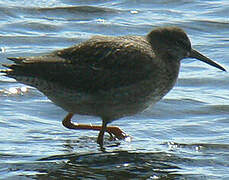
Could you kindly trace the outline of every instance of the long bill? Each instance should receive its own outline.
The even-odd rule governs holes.
[[[210,65],[215,67],[223,71],[225,71],[227,70],[212,60],[203,55],[197,51],[193,49],[192,49],[189,57],[191,58],[195,58]]]

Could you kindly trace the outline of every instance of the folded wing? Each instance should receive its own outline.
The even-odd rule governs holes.
[[[131,84],[136,83],[147,78],[151,75],[152,66],[156,66],[153,58],[154,56],[150,49],[150,45],[143,48],[142,43],[147,44],[147,41],[143,37],[135,38],[122,38],[122,37],[110,39],[103,37],[95,37],[85,42],[62,50],[56,51],[50,54],[42,56],[12,58],[8,58],[15,63],[10,65],[4,65],[9,69],[4,71],[8,77],[14,78],[18,80],[22,77],[37,78],[51,82],[67,88],[71,88],[79,91],[91,93],[101,90],[108,90],[114,88],[118,88],[121,86],[127,86]]]

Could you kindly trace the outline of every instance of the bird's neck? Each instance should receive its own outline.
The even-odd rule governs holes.
[[[180,61],[172,58],[173,57],[164,57],[161,59],[160,57],[161,61],[161,65],[162,69],[161,70],[166,77],[164,77],[168,83],[167,85],[172,88],[176,82],[178,77],[180,66]]]

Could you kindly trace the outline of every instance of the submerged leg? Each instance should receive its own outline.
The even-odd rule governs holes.
[[[101,129],[98,136],[97,141],[97,143],[101,146],[99,147],[103,148],[104,138],[104,134],[107,128],[107,126],[108,122],[103,120]]]

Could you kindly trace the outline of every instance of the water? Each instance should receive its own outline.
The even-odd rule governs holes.
[[[107,134],[105,138],[106,152],[101,152],[96,142],[97,132],[68,130],[63,127],[61,122],[67,112],[52,104],[48,99],[35,89],[16,82],[0,75],[0,179],[156,179],[229,179],[229,85],[229,75],[205,64],[191,59],[183,60],[178,82],[174,89],[160,102],[155,106],[138,115],[121,119],[111,124],[120,126],[124,131],[132,136],[132,142],[120,141],[110,141]],[[228,13],[229,9],[229,4],[227,0],[211,1],[185,1],[181,0],[173,1],[167,0],[151,2],[146,0],[136,1],[129,0],[109,1],[104,0],[96,1],[74,1],[70,0],[32,1],[8,1],[0,0],[0,55],[1,63],[8,63],[6,57],[19,56],[39,55],[54,50],[67,47],[87,39],[93,35],[126,35],[131,34],[144,35],[154,27],[168,25],[175,25],[185,29],[192,41],[193,47],[221,64],[228,70],[229,25]],[[74,121],[86,123],[101,124],[100,119],[86,116],[75,116]]]

